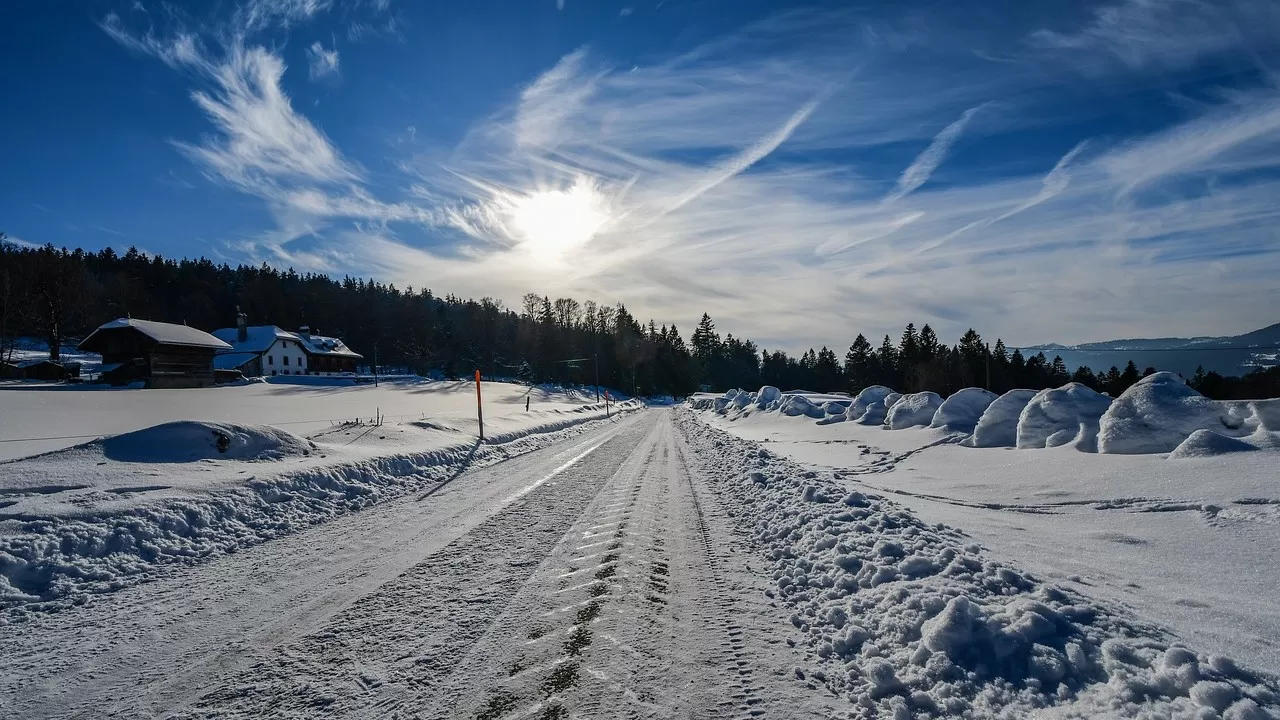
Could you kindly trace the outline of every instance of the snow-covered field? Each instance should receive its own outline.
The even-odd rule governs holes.
[[[238,550],[410,492],[431,488],[466,468],[492,463],[562,438],[578,425],[606,417],[606,408],[581,391],[485,383],[485,443],[479,443],[473,383],[423,381],[365,385],[257,383],[197,390],[115,390],[19,384],[0,389],[0,440],[57,436],[61,440],[0,442],[11,459],[0,461],[0,605],[21,612],[61,607],[147,579],[165,565],[190,563]],[[639,406],[629,402],[611,409],[625,412]]]
[[[863,404],[856,398],[841,422],[790,417],[770,390],[693,398],[701,419],[813,469],[826,471],[842,488],[890,497],[924,521],[959,528],[971,542],[1045,582],[1070,590],[1204,652],[1225,654],[1266,672],[1280,672],[1280,439],[1277,401],[1218,403],[1200,397],[1175,378],[1160,373],[1113,401],[1078,385],[1040,393],[1016,391],[998,399],[969,393],[967,413],[936,412],[931,420],[920,416],[905,429],[891,430],[885,420],[864,424],[848,417],[858,411],[871,416],[888,389],[873,391]]]

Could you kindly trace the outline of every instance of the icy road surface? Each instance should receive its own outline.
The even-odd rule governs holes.
[[[562,707],[577,716],[753,717],[764,704],[785,708],[782,697],[764,694],[752,676],[762,666],[750,641],[770,636],[772,629],[748,632],[752,618],[731,586],[738,551],[685,465],[682,443],[668,413],[647,411],[547,449],[460,476],[427,495],[413,495],[96,600],[92,604],[5,628],[4,672],[0,677],[0,715],[7,717],[496,717],[519,711],[559,718]]]

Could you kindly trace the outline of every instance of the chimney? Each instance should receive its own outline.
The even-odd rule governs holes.
[[[309,325],[302,325],[299,329],[298,334],[306,340],[310,340],[311,329]]]
[[[239,307],[237,307],[237,341],[242,343],[247,341],[247,317],[244,313],[240,312]]]

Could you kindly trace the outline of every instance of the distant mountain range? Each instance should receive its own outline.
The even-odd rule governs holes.
[[[1130,359],[1141,369],[1148,367],[1177,372],[1188,378],[1200,367],[1226,375],[1242,375],[1257,367],[1280,365],[1280,322],[1239,336],[1180,338],[1127,339],[1086,343],[1072,346],[1053,343],[1020,348],[1024,356],[1043,352],[1049,358],[1059,354],[1071,370],[1086,364],[1095,371],[1105,371],[1114,365],[1122,369]]]

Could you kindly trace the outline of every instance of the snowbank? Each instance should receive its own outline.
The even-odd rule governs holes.
[[[873,385],[860,391],[850,404],[846,413],[847,419],[858,422],[872,405],[879,404],[883,409],[885,397],[896,393],[892,389],[879,385]]]
[[[997,398],[986,408],[974,429],[972,437],[965,443],[972,447],[1014,447],[1017,443],[1017,431],[1019,418],[1023,410],[1036,395],[1038,391],[1027,389],[1015,389],[1007,392]]]
[[[915,426],[929,425],[944,400],[936,393],[927,391],[903,396],[889,408],[884,424],[891,430],[897,430]]]
[[[683,423],[707,482],[751,536],[773,582],[766,594],[791,618],[791,642],[805,655],[795,678],[849,699],[852,718],[1027,717],[1268,718],[1280,715],[1280,688],[1274,679],[1246,670],[1227,658],[1203,655],[1169,643],[1159,630],[1137,624],[1070,590],[1050,585],[1012,566],[993,560],[956,530],[923,522],[908,510],[886,499],[847,489],[828,473],[810,472],[753,444],[692,422]]]
[[[1017,430],[1017,448],[1037,448],[1056,447],[1070,444],[1078,449],[1091,452],[1096,450],[1099,420],[1111,403],[1110,398],[1095,391],[1082,384],[1073,382],[1058,388],[1039,391],[1028,403],[1020,414]]]
[[[407,493],[433,487],[466,468],[483,467],[566,438],[589,422],[606,418],[603,404],[493,417],[489,438],[481,444],[465,422],[417,421],[395,425],[344,425],[330,429],[334,443],[318,435],[316,444],[275,428],[199,422],[175,422],[33,457],[0,462],[0,607],[19,613],[56,609],[82,602],[87,595],[109,592],[146,580],[165,566],[193,563],[280,537]],[[610,405],[612,416],[643,407],[635,400]]]
[[[904,395],[900,393],[894,392],[886,396],[883,401],[883,404],[886,410],[891,409]]]
[[[949,396],[938,408],[930,424],[931,428],[939,428],[968,433],[972,433],[985,411],[998,396],[994,393],[980,388],[965,388]]]
[[[1212,457],[1232,453],[1258,450],[1255,446],[1241,440],[1204,429],[1200,429],[1193,432],[1168,454],[1170,459],[1187,458]]]
[[[1143,378],[1116,399],[1101,418],[1098,445],[1099,452],[1121,454],[1163,453],[1172,451],[1197,430],[1206,429],[1225,435],[1238,435],[1244,426],[1242,419],[1229,414],[1223,404],[1205,397],[1191,388],[1176,373],[1159,372]]]
[[[184,463],[207,459],[221,459],[251,461],[276,460],[291,456],[310,455],[316,446],[311,442],[286,431],[266,425],[252,426],[235,424],[191,421],[177,421],[99,440],[104,456],[111,460],[140,463]]]

